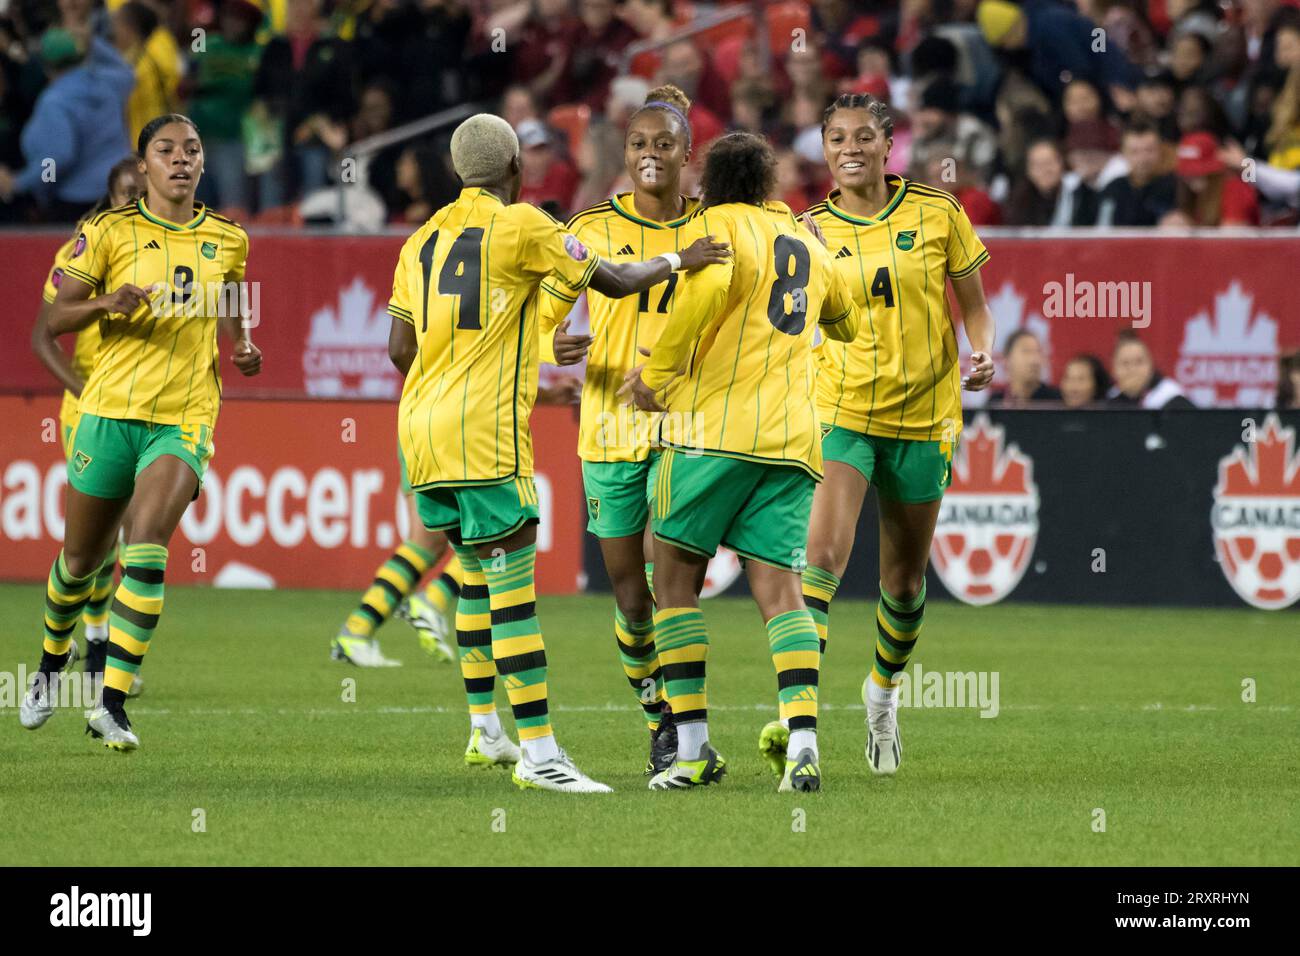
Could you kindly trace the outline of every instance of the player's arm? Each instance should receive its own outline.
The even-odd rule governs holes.
[[[74,370],[67,354],[57,343],[56,338],[49,329],[48,314],[52,304],[43,301],[31,334],[31,343],[33,350],[41,362],[64,387],[75,395],[79,395],[84,383]]]
[[[116,314],[130,316],[142,307],[148,306],[154,286],[143,288],[127,283],[112,292],[93,297],[94,288],[83,280],[68,273],[63,278],[54,301],[48,310],[48,325],[50,333],[55,336],[78,332],[107,315]]]
[[[394,274],[392,293],[387,308],[391,321],[388,348],[390,360],[405,378],[418,353],[418,341],[415,330],[414,309],[418,296],[426,293],[418,287],[412,288],[410,280],[413,268],[417,266],[420,245],[424,240],[424,228],[409,236],[402,248]]]
[[[255,317],[245,315],[242,297],[243,286],[248,250],[248,237],[241,232],[242,242],[227,273],[223,294],[220,298],[220,312],[218,316],[218,327],[234,344],[232,360],[237,369],[246,377],[257,375],[261,370],[262,352],[251,340],[251,329],[256,324]]]
[[[389,357],[393,364],[404,377],[408,374],[417,354],[418,344],[413,324],[401,318],[392,316],[388,346]]]
[[[970,374],[963,379],[963,387],[970,391],[981,391],[990,384],[994,375],[994,365],[991,357],[995,332],[995,322],[986,300],[979,271],[975,270],[966,276],[951,280],[967,338],[972,350]]]
[[[541,362],[561,366],[574,365],[583,359],[592,340],[590,335],[568,335],[569,315],[577,299],[561,281],[549,277],[541,285],[538,292],[539,358]]]
[[[647,261],[616,263],[602,259],[590,281],[590,287],[611,298],[620,298],[646,290],[668,278],[678,268],[689,272],[711,265],[726,262],[730,256],[730,246],[726,243],[715,242],[711,234],[701,237],[677,254],[681,265],[675,266],[667,256],[657,256]]]
[[[861,316],[858,308],[842,278],[832,262],[828,260],[823,264],[828,274],[828,291],[822,302],[821,313],[818,320],[818,326],[826,337],[843,342],[853,342],[859,329]]]

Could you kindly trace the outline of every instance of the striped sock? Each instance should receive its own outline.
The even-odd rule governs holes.
[[[620,609],[615,609],[615,630],[622,666],[631,687],[638,700],[651,731],[658,730],[662,710],[663,686],[660,666],[656,653],[654,621],[628,622]]]
[[[460,594],[465,578],[465,574],[462,563],[454,554],[439,576],[426,587],[424,597],[440,612],[446,615],[452,603]]]
[[[461,546],[456,548],[458,564],[462,569],[462,583],[456,610],[455,622],[460,667],[464,683],[472,726],[484,729],[490,737],[500,736],[501,728],[495,705],[495,683],[497,670],[493,657],[489,593],[486,578],[473,548]]]
[[[104,676],[104,704],[122,704],[147,651],[162,610],[164,599],[164,576],[169,549],[160,544],[129,544],[125,549],[123,557],[124,571],[122,580],[115,593],[110,612],[110,633]]]
[[[708,637],[702,612],[697,608],[656,609],[654,617],[655,634],[665,699],[672,710],[679,737],[679,756],[685,760],[699,759],[700,748],[708,741],[707,720],[706,661],[708,650]]]
[[[889,595],[881,588],[876,617],[877,627],[874,662],[870,677],[871,683],[870,692],[874,699],[883,701],[896,695],[902,673],[911,655],[922,627],[926,589],[923,581],[919,592],[910,602],[901,602]]]
[[[492,652],[509,698],[520,742],[531,760],[549,759],[557,753],[549,715],[547,695],[547,666],[543,640],[537,616],[534,575],[536,552],[535,544],[500,555],[483,564],[490,598]]]
[[[395,609],[415,588],[435,559],[428,551],[407,540],[377,570],[372,584],[364,594],[360,606],[347,618],[346,627],[356,637],[369,637],[385,622]]]
[[[96,643],[106,640],[108,636],[108,606],[114,590],[114,581],[117,559],[116,552],[107,559],[96,573],[90,597],[83,611],[83,618],[87,640]]]
[[[51,568],[47,583],[44,618],[44,641],[40,670],[49,673],[60,670],[66,663],[77,621],[92,593],[96,575],[93,573],[83,578],[75,578],[68,570],[61,550]]]
[[[812,615],[819,639],[820,652],[824,655],[827,641],[829,605],[833,599],[840,583],[840,578],[821,568],[809,565],[802,573],[802,587],[805,604]]]
[[[787,719],[791,737],[790,754],[805,746],[811,746],[816,751],[815,735],[818,707],[818,683],[821,654],[818,648],[818,629],[809,609],[798,609],[776,615],[765,623],[774,666],[777,673],[779,696],[783,719]],[[799,732],[810,732],[806,738]],[[797,739],[801,746],[794,746]]]

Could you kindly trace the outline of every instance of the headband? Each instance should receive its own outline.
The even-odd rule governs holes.
[[[652,108],[659,108],[667,110],[680,119],[686,130],[687,136],[687,145],[690,146],[691,134],[691,128],[688,120],[685,114],[676,106],[666,101],[655,100],[646,102],[641,109]]]

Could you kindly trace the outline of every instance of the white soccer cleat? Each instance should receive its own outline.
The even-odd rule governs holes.
[[[414,594],[397,607],[395,615],[416,629],[421,649],[439,661],[451,662],[457,659],[457,653],[452,640],[454,629],[447,616],[420,594]]]
[[[133,677],[131,685],[126,695],[129,698],[135,698],[142,695],[144,688],[142,676],[137,673]]]
[[[504,731],[497,738],[489,737],[482,728],[472,728],[471,736],[464,756],[465,764],[472,766],[487,767],[501,765],[516,765],[521,757],[521,750]]]
[[[347,661],[357,666],[373,668],[401,666],[401,662],[386,657],[382,652],[377,639],[357,636],[343,630],[333,641],[331,647],[331,658],[335,660]]]
[[[38,729],[46,723],[53,714],[56,706],[61,675],[70,671],[80,656],[77,642],[72,640],[70,647],[68,658],[60,672],[49,673],[47,680],[40,672],[32,676],[32,681],[20,704],[19,711],[20,725],[26,729],[33,730]]]
[[[560,748],[558,757],[534,764],[529,761],[526,754],[522,754],[513,771],[512,780],[522,789],[540,789],[571,793],[612,793],[612,788],[596,781],[582,773],[564,751]]]
[[[867,713],[867,739],[865,753],[872,772],[878,775],[893,775],[901,764],[901,738],[898,727],[896,698],[888,704],[881,704],[871,701],[867,692],[867,684],[863,683],[863,695]]]
[[[87,732],[97,739],[101,739],[105,747],[121,752],[133,751],[139,748],[139,739],[131,730],[130,723],[124,711],[111,711],[101,705],[88,716]]]

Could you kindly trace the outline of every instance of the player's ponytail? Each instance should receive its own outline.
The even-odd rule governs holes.
[[[637,112],[647,109],[659,109],[673,116],[679,122],[688,150],[691,144],[691,129],[689,124],[688,115],[692,102],[680,88],[672,84],[665,84],[648,91],[644,105]]]
[[[875,117],[886,139],[892,139],[894,127],[893,119],[887,103],[869,94],[863,93],[846,93],[838,96],[826,110],[823,115],[822,128],[823,135],[834,113],[841,109],[867,110]]]
[[[137,154],[139,158],[145,158],[147,147],[160,129],[171,123],[183,123],[188,125],[193,129],[196,136],[200,135],[197,125],[189,118],[181,114],[171,113],[158,116],[151,120],[141,129],[137,142]]]

